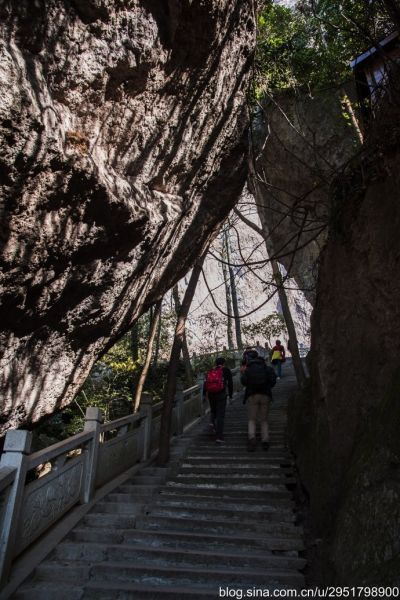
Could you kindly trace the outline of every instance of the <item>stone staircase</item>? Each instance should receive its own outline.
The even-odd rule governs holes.
[[[148,467],[100,501],[55,549],[13,596],[17,600],[134,599],[190,599],[219,598],[219,589],[301,589],[305,585],[302,570],[305,566],[301,528],[295,525],[295,515],[291,489],[295,485],[292,460],[286,446],[286,398],[294,383],[293,377],[289,376],[278,383],[270,416],[271,446],[267,453],[259,444],[256,452],[248,453],[246,445],[246,412],[239,394],[227,411],[225,434],[226,444],[218,446],[208,432],[206,418],[173,446],[171,461],[167,469]]]

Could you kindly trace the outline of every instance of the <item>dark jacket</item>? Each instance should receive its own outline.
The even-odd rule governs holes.
[[[259,358],[251,362],[256,362],[263,365],[265,370],[266,380],[266,384],[263,386],[256,386],[249,383],[247,374],[248,368],[242,373],[241,378],[241,382],[244,387],[245,385],[245,400],[252,395],[257,394],[261,394],[266,395],[272,398],[272,389],[276,383],[276,376],[275,372],[273,368],[268,366],[262,358]]]
[[[208,392],[208,396],[217,399],[225,399],[228,395],[231,399],[233,395],[233,380],[231,371],[228,367],[223,367],[224,385],[224,389],[220,392],[216,393],[212,393]],[[203,392],[203,396],[205,396],[207,392],[206,387],[206,381],[204,381]]]

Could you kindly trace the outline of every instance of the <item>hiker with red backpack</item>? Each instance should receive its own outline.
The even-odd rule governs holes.
[[[261,432],[262,446],[264,450],[269,450],[269,437],[268,416],[269,406],[272,399],[272,393],[271,389],[275,386],[276,380],[274,369],[268,366],[263,358],[258,356],[257,350],[252,352],[248,359],[247,365],[241,376],[241,383],[246,387],[245,394],[244,403],[248,402],[248,451],[255,451],[257,443],[256,440],[256,425],[258,417],[261,423]]]
[[[225,414],[227,399],[227,395],[232,400],[233,392],[233,380],[231,370],[225,366],[225,360],[222,356],[215,360],[215,367],[208,372],[206,378],[204,385],[204,391],[207,395],[210,404],[211,416],[210,426],[216,434],[216,443],[220,444],[224,443],[224,439],[223,435]]]

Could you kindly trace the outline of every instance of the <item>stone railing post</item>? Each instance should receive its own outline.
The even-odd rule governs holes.
[[[183,384],[181,381],[178,381],[176,390],[175,399],[176,408],[177,422],[177,435],[182,435],[184,428],[184,405]]]
[[[199,415],[204,416],[206,413],[206,405],[203,396],[203,390],[205,377],[204,374],[199,374],[197,377],[197,384],[199,387]]]
[[[142,425],[143,429],[143,438],[142,457],[142,461],[145,461],[150,458],[151,451],[152,431],[152,419],[153,411],[152,407],[153,403],[153,396],[148,393],[142,393],[140,405],[140,410],[145,416],[145,418]]]
[[[100,436],[100,429],[103,419],[102,414],[100,409],[96,407],[88,407],[86,410],[84,430],[85,433],[92,432],[93,438],[88,444],[83,483],[81,503],[87,503],[94,497],[97,471]]]
[[[32,433],[24,430],[11,430],[6,435],[0,466],[15,469],[15,478],[8,495],[7,504],[4,514],[3,526],[0,536],[0,562],[1,584],[6,583],[9,575],[13,554],[23,497],[27,470],[27,457],[31,449]]]

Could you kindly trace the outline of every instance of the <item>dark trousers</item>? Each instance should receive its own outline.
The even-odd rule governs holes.
[[[209,398],[211,413],[211,421],[214,425],[216,430],[217,437],[221,437],[223,434],[225,413],[227,400],[227,396],[213,395],[209,393]]]

